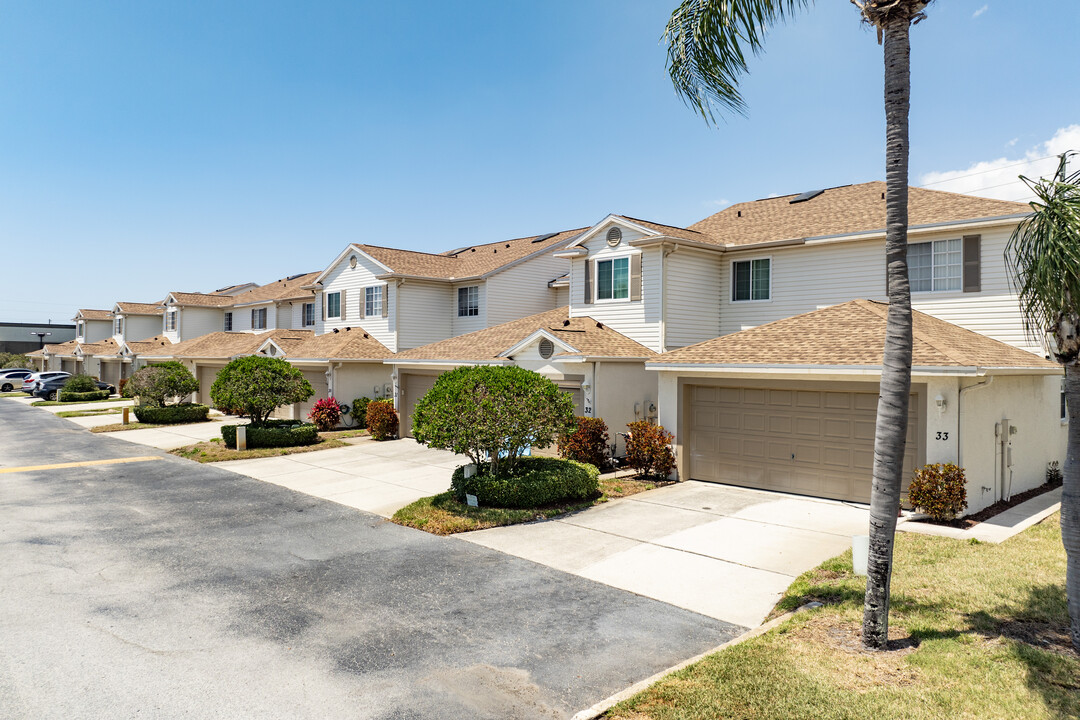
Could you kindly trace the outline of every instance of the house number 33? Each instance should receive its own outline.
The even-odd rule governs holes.
[[[947,432],[938,431],[936,434],[936,440],[947,441],[949,437],[949,433]]]

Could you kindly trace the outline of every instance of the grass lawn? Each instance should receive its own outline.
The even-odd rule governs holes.
[[[0,398],[11,397],[28,397],[26,393],[19,391],[11,391],[13,392],[0,393]]]
[[[814,599],[826,603],[824,608],[803,612],[768,633],[722,651],[668,677],[609,711],[608,718],[624,720],[667,720],[697,718],[813,719],[1080,718],[1080,658],[1070,649],[1064,584],[1065,562],[1058,514],[1000,545],[904,533],[897,533],[890,636],[898,648],[882,654],[862,651],[860,633],[865,579],[852,575],[850,551],[796,579],[777,610],[790,610]]]
[[[89,431],[96,433],[115,432],[142,429],[152,429],[156,428],[176,426],[198,424],[210,421],[208,419],[187,423],[175,423],[163,424],[143,423],[136,421],[131,421],[126,425],[122,423],[116,423],[93,427]],[[116,409],[117,413],[122,412],[122,409]]]
[[[168,451],[172,454],[202,463],[280,456],[349,446],[345,439],[366,435],[366,430],[347,430],[320,433],[319,441],[311,445],[275,448],[257,448],[240,451],[227,448],[220,437]],[[142,427],[162,427],[154,425],[146,425]],[[95,428],[95,433],[104,431]]]
[[[57,417],[71,418],[76,417],[98,416],[102,415],[121,414],[123,408],[102,408],[98,409],[93,409],[74,411],[62,411],[55,413]]]
[[[600,495],[595,499],[554,504],[536,508],[512,509],[484,507],[474,508],[458,502],[450,492],[420,499],[396,512],[392,518],[392,522],[439,535],[446,535],[555,517],[570,512],[583,509],[610,499],[628,496],[656,487],[656,483],[637,480],[630,478],[600,479]]]
[[[39,400],[31,403],[31,406],[37,407],[44,406],[67,405],[75,405],[110,402],[118,402],[125,399],[121,397],[112,397],[100,400],[80,401],[59,401]]]

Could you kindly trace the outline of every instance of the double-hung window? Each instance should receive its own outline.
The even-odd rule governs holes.
[[[606,260],[598,260],[596,264],[597,270],[597,300],[610,300],[629,299],[630,258],[625,257]]]
[[[364,288],[364,313],[365,317],[377,317],[383,315],[383,286],[373,286]]]
[[[119,336],[123,334],[123,317],[116,317],[114,321],[114,334]]]
[[[341,293],[339,292],[326,293],[326,314],[327,318],[341,318]]]
[[[458,288],[457,309],[457,317],[473,317],[479,315],[479,286],[470,286]]]
[[[251,311],[251,328],[257,330],[266,329],[267,317],[267,308],[253,308]]]
[[[304,303],[302,307],[302,325],[306,327],[315,326],[315,307],[314,303]]]
[[[233,312],[224,312],[224,322],[223,327],[224,331],[228,332],[233,330]]]
[[[81,338],[85,336],[85,324],[82,320],[77,323],[77,336]]]
[[[165,315],[165,331],[175,331],[177,326],[177,310],[169,310]]]
[[[732,262],[732,301],[752,301],[769,300],[771,296],[771,260],[767,258]]]
[[[911,289],[914,292],[947,291],[958,291],[962,290],[963,256],[962,242],[960,238],[908,244],[907,256]]]

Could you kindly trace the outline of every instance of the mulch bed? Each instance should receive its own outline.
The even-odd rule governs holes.
[[[1060,487],[1062,482],[1056,482],[1045,484],[1012,496],[1008,501],[1001,500],[974,514],[962,518],[945,521],[939,521],[928,518],[919,518],[912,521],[961,529],[968,529],[1028,500]]]

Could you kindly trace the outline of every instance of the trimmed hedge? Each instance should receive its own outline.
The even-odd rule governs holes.
[[[75,403],[102,400],[106,399],[111,396],[108,390],[95,390],[83,392],[70,391],[62,388],[58,392],[57,397],[58,401]]]
[[[269,420],[259,427],[246,425],[247,448],[270,447],[290,447],[313,444],[318,441],[318,430],[314,424],[307,423],[301,424],[291,420]],[[221,429],[221,434],[226,446],[231,449],[236,449],[236,425],[224,425]]]
[[[566,500],[584,500],[599,493],[599,472],[594,466],[572,460],[542,457],[524,457],[519,459],[512,476],[496,477],[481,473],[468,479],[464,478],[464,467],[457,467],[452,476],[451,490],[459,501],[464,503],[466,494],[476,495],[480,505],[506,508],[530,508]]]
[[[205,405],[195,404],[179,404],[159,407],[148,405],[138,405],[133,408],[134,413],[139,422],[150,424],[174,424],[199,422],[207,419],[209,407]]]

